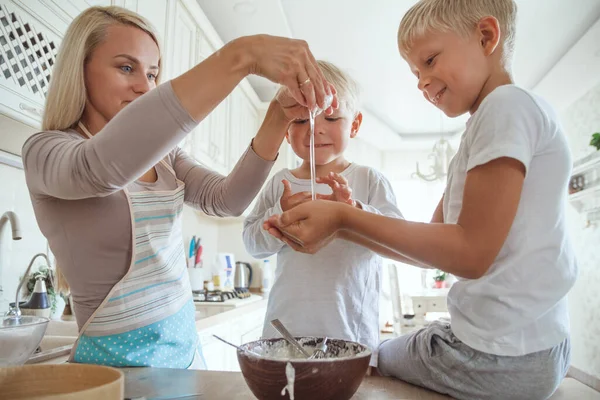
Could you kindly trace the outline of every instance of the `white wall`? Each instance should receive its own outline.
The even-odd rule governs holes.
[[[390,181],[396,196],[398,206],[404,217],[409,221],[429,222],[445,188],[445,180],[428,182],[413,176],[418,162],[421,173],[428,173],[432,160],[428,158],[431,150],[406,150],[404,151],[389,151],[383,153],[383,163],[382,167],[384,174]],[[422,269],[396,262],[398,269],[400,290],[404,292],[421,289],[422,284],[421,275]],[[384,275],[384,290],[388,290],[387,275]]]
[[[202,259],[206,268],[210,267],[211,263],[216,259],[219,235],[219,227],[217,218],[209,217],[197,211],[186,205],[183,212],[182,219],[182,223],[184,247],[187,257],[189,249],[189,245],[191,238],[195,235],[197,239],[200,238],[203,249]]]
[[[577,213],[573,207],[569,207],[568,213],[569,223],[569,229],[579,263],[579,277],[569,295],[569,299],[572,335],[572,365],[586,373],[600,379],[600,323],[600,226],[600,221],[595,222],[597,226],[585,229],[583,217]],[[563,123],[568,135],[572,153],[575,160],[596,150],[589,145],[592,133],[600,131],[600,85],[597,85],[563,112],[562,117]]]
[[[18,215],[21,226],[22,237],[21,241],[13,241],[9,223],[7,223],[1,233],[0,246],[0,283],[4,290],[3,297],[0,297],[0,314],[8,309],[8,300],[13,301],[18,283],[33,256],[38,253],[47,251],[47,242],[39,230],[34,216],[31,202],[25,181],[24,170],[0,164],[0,215],[7,211],[13,211]],[[33,267],[34,271],[38,264]]]

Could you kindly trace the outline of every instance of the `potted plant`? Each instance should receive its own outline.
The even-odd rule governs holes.
[[[68,298],[63,295],[62,293],[58,293],[54,286],[55,278],[53,270],[44,265],[39,267],[37,271],[29,274],[27,281],[26,287],[29,294],[33,293],[34,288],[36,282],[39,277],[43,278],[45,284],[48,297],[50,301],[51,307],[51,314],[54,315],[56,314],[59,297],[63,299],[64,303],[68,303]],[[57,311],[62,314],[62,309]]]
[[[447,277],[447,273],[444,273],[446,272],[440,270],[436,270],[434,278],[435,286],[435,288],[443,288]]]
[[[600,150],[600,132],[599,132],[592,134],[592,138],[590,142],[590,145],[594,147],[598,150]]]

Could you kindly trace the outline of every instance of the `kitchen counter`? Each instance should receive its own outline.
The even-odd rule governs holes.
[[[243,307],[239,306],[218,314],[208,317],[198,317],[202,314],[196,311],[196,330],[201,331],[208,328],[225,323],[233,319],[253,312],[262,308],[266,309],[268,300],[265,298],[260,298],[256,301],[243,303]]]
[[[202,399],[218,400],[223,399],[255,399],[240,372],[230,372],[164,369],[148,368],[127,368],[122,370],[125,376],[125,398],[144,397],[148,400],[177,399],[181,400]],[[443,400],[452,398],[391,378],[368,376],[364,380],[352,399],[357,400],[379,400],[396,399],[431,400]],[[572,378],[565,378],[550,400],[600,400],[600,393]],[[282,400],[289,398],[282,396]]]
[[[127,368],[122,370],[125,375],[125,397],[133,399],[143,397],[147,399],[209,399],[213,400],[228,399],[251,399],[255,398],[246,384],[242,374],[237,372],[161,369],[155,368]],[[426,390],[395,379],[369,376],[364,379],[353,399],[362,400],[410,399],[427,400],[438,400],[449,399],[449,397]]]

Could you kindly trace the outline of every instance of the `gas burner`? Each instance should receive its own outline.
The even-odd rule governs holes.
[[[236,293],[238,298],[243,299],[251,297],[251,293],[250,293],[248,288],[236,288]]]
[[[194,302],[224,302],[228,300],[237,299],[245,299],[250,297],[251,293],[246,289],[238,289],[234,291],[226,291],[216,290],[212,291],[200,290],[196,290],[192,291],[193,297]]]

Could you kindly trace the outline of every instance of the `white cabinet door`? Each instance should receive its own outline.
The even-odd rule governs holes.
[[[195,147],[195,155],[207,165],[214,170],[222,174],[227,174],[228,170],[229,145],[230,125],[229,117],[231,108],[231,98],[227,97],[200,123],[200,132],[194,136],[194,143],[198,142]],[[198,62],[203,61],[215,52],[215,48],[210,42],[206,33],[201,29],[197,48],[198,56]]]
[[[212,166],[216,171],[222,174],[228,174],[228,147],[230,142],[229,139],[229,111],[230,98],[227,97],[217,106],[210,115],[210,151]]]
[[[28,125],[36,128],[40,127],[45,99],[53,67],[61,40],[72,20],[84,10],[92,5],[109,5],[111,0],[0,0],[0,112]]]
[[[258,112],[254,106],[239,86],[234,91],[230,97],[231,101],[231,106],[229,122],[230,124],[230,150],[228,166],[229,171],[233,169],[240,157],[249,145],[253,137],[256,135],[258,127]]]
[[[62,37],[66,31],[72,20],[84,10],[89,7],[95,5],[110,5],[110,0],[99,1],[87,0],[17,0],[9,0],[8,3],[12,3],[19,8],[23,10],[30,16],[46,26],[47,29],[54,32],[58,36]]]
[[[168,25],[169,46],[166,50],[166,73],[163,77],[163,81],[178,76],[192,68],[197,62],[197,48],[200,31],[195,21],[181,1],[176,1],[172,10],[174,15]],[[198,127],[179,144],[182,149],[197,159],[199,159],[197,154],[207,150],[202,147],[206,142],[197,138],[202,135],[203,125]]]
[[[215,326],[202,331],[198,332],[203,355],[207,365],[208,370],[224,371],[228,369],[227,353],[232,351],[235,353],[236,350],[218,340],[212,336],[214,334],[226,340],[231,341],[231,324],[223,324],[221,325]]]
[[[167,36],[169,9],[169,0],[111,0],[103,0],[114,5],[124,7],[141,15],[149,21],[158,32],[159,39],[163,52],[165,51],[167,43]]]
[[[0,112],[35,128],[40,128],[43,107],[50,79],[51,70],[55,62],[61,38],[58,33],[64,33],[48,27],[40,21],[40,17],[29,14],[21,3],[8,0],[0,0],[0,99]],[[48,17],[53,13],[49,10],[44,10]]]

